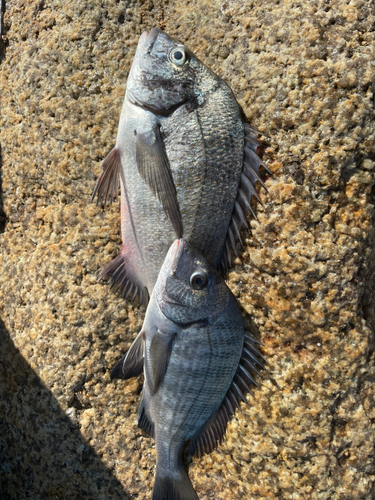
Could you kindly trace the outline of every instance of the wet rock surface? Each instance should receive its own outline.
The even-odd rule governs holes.
[[[375,419],[374,388],[375,273],[374,196],[375,139],[374,114],[375,6],[373,0],[289,2],[284,1],[172,2],[11,0],[6,2],[4,54],[0,67],[0,189],[0,231],[0,299],[1,335],[0,378],[0,497],[6,499],[87,499],[150,498],[155,464],[155,444],[136,426],[136,413],[143,380],[110,382],[109,372],[140,329],[145,310],[114,295],[107,284],[95,281],[99,271],[120,249],[119,206],[103,209],[88,203],[102,160],[114,145],[127,76],[140,32],[157,25],[183,42],[230,84],[251,124],[268,136],[265,158],[274,175],[265,181],[270,194],[260,193],[264,205],[257,207],[258,221],[251,221],[251,230],[243,233],[245,245],[229,274],[229,284],[241,304],[247,325],[263,343],[269,371],[262,385],[228,427],[227,438],[215,453],[191,463],[190,476],[200,499],[372,499],[375,495],[374,423]]]

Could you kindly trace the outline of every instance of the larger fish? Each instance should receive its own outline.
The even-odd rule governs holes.
[[[116,145],[103,162],[102,171],[92,196],[104,204],[117,198],[119,179],[121,183],[121,224],[123,244],[120,254],[104,269],[98,279],[109,273],[126,295],[139,293],[142,302],[147,302],[148,293],[151,293],[168,250],[175,238],[184,236],[217,268],[221,265],[225,270],[230,263],[230,247],[235,249],[242,225],[246,223],[246,215],[253,195],[259,199],[254,187],[257,180],[263,185],[259,175],[260,165],[265,166],[257,155],[258,142],[255,131],[243,122],[242,112],[229,86],[209,69],[183,45],[154,27],[149,34],[143,33],[139,40],[136,53],[128,79],[125,98],[121,114]]]
[[[191,455],[200,456],[213,450],[224,436],[227,423],[241,400],[245,401],[245,395],[251,384],[256,384],[252,374],[257,371],[256,364],[262,366],[261,357],[255,346],[256,341],[245,333],[240,312],[234,296],[218,273],[209,262],[186,241],[178,239],[170,248],[150,300],[142,330],[136,338],[128,352],[113,369],[111,377],[125,379],[140,374],[144,365],[145,382],[138,412],[138,425],[156,439],[157,457],[155,482],[152,500],[192,500],[198,498],[185,471],[182,459],[185,452]]]

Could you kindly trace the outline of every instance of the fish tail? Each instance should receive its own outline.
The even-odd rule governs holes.
[[[155,480],[152,497],[152,500],[198,500],[198,497],[194,489],[186,472],[182,465],[175,471],[167,470],[157,465],[156,470]]]

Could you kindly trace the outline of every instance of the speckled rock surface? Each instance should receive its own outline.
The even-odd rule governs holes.
[[[229,284],[243,308],[245,320],[264,344],[263,351],[269,362],[267,380],[228,428],[227,438],[215,453],[191,464],[190,476],[201,500],[258,499],[370,500],[375,497],[374,402],[375,261],[374,204],[375,131],[374,118],[375,2],[362,0],[260,1],[93,1],[6,0],[4,52],[0,67],[1,200],[7,221],[0,215],[0,337],[0,498],[5,499],[150,499],[155,462],[155,444],[136,427],[136,413],[143,380],[109,382],[110,369],[131,343],[141,325],[145,310],[114,295],[106,283],[96,283],[99,269],[115,256],[120,246],[118,205],[104,211],[88,203],[102,160],[114,145],[127,76],[140,32],[156,25],[184,42],[231,85],[251,123],[270,137],[265,157],[275,176],[266,180],[269,195],[261,193],[264,206],[258,208],[258,219],[244,235],[247,245],[229,275]]]

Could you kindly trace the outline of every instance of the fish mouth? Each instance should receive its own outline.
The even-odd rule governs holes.
[[[171,272],[173,275],[176,271],[182,255],[184,251],[186,245],[186,241],[185,240],[181,238],[180,240],[176,240],[174,244],[173,244],[176,248],[171,250],[175,252],[174,253],[173,260],[171,266]]]
[[[174,112],[182,106],[194,100],[194,98],[189,98],[185,99],[178,103],[174,104],[169,107],[165,109],[158,108],[142,101],[138,99],[133,95],[131,91],[128,90],[128,100],[133,104],[139,107],[144,110],[152,113],[157,116],[167,117],[171,116]],[[160,82],[164,82],[161,79]]]
[[[159,28],[152,28],[149,33],[145,30],[139,38],[138,45],[146,50],[146,52],[150,52],[158,36],[161,31]]]
[[[145,41],[145,47],[147,47],[147,50],[151,50],[158,36],[161,31],[159,28],[155,28],[155,27],[151,29]]]
[[[182,238],[174,241],[169,250],[165,260],[165,266],[164,285],[169,277],[174,275],[176,272],[182,256],[186,245],[186,241]],[[165,289],[163,289],[161,294],[161,298],[163,303],[170,304],[179,305],[178,302],[174,302],[168,295]]]

